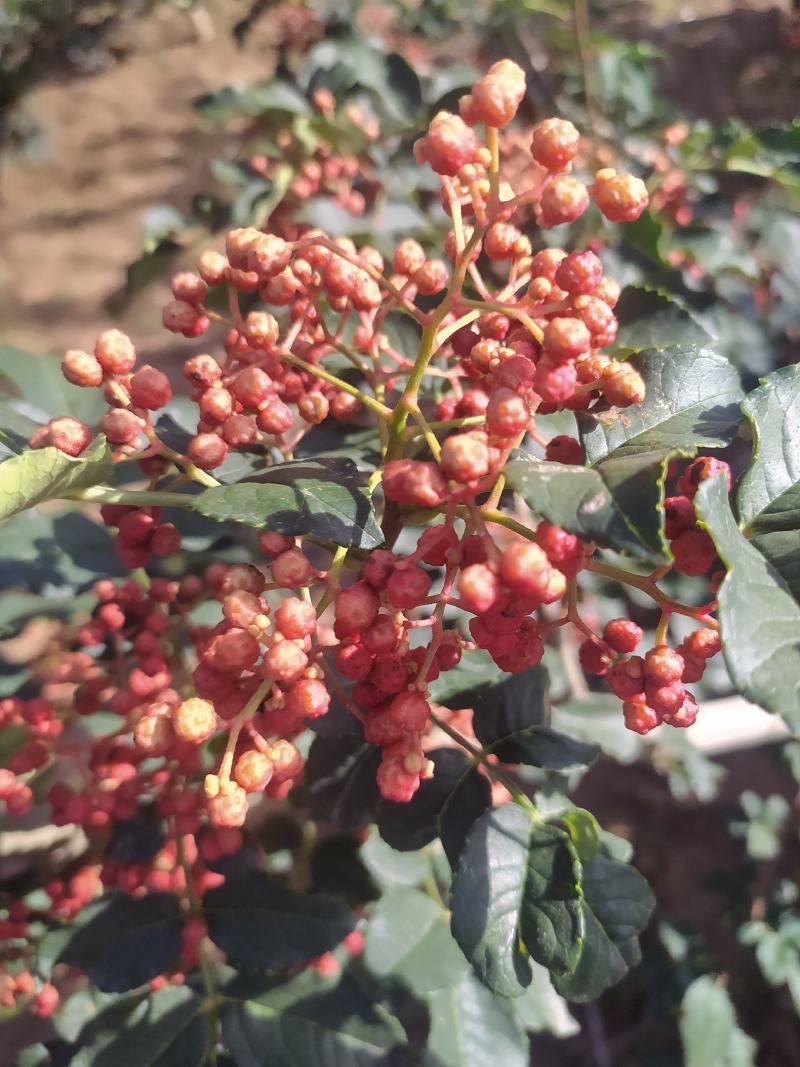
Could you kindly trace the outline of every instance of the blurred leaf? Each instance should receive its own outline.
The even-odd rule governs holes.
[[[425,893],[413,888],[399,888],[386,893],[371,911],[365,937],[364,962],[375,975],[382,978],[394,977],[403,981],[414,994],[423,996],[439,988],[457,983],[469,970],[469,964],[450,934],[448,914],[444,908]]]
[[[493,995],[470,974],[465,976],[456,984],[436,990],[427,997],[431,1020],[427,1049],[432,1058],[430,1067],[496,1067],[499,1063],[506,1067],[527,1067],[529,1060],[528,1041],[521,1023],[516,1018],[509,1003]]]
[[[311,115],[311,108],[306,98],[290,83],[275,78],[264,83],[244,88],[230,86],[199,96],[192,105],[204,119],[221,125],[241,117],[256,117],[277,112],[299,115]]]
[[[211,940],[226,954],[231,964],[248,972],[271,972],[284,970],[309,961],[336,947],[357,926],[354,914],[335,897],[324,894],[301,894],[285,888],[261,872],[249,872],[242,876],[228,877],[224,885],[207,891],[202,902]]]
[[[348,974],[333,988],[311,969],[285,981],[263,982],[259,985],[238,978],[225,986],[222,1016],[223,1037],[237,1067],[261,1067],[267,1061],[271,1067],[383,1067],[390,1063],[390,1050],[404,1043],[404,1034],[399,1025],[376,1006],[363,989]]]
[[[139,899],[111,893],[87,906],[68,927],[49,936],[56,953],[55,961],[80,968],[101,991],[122,992],[144,984],[170,968],[177,960],[181,946],[182,919],[177,898],[169,893],[149,893]],[[43,964],[48,955],[40,947],[39,961]]]
[[[99,1015],[82,1034],[80,1049],[70,1061],[71,1067],[200,1067],[205,1062],[210,1036],[205,1016],[203,999],[187,986],[170,985],[145,997],[126,998],[113,1004]]]
[[[727,990],[708,974],[694,980],[687,989],[681,1005],[680,1031],[686,1067],[755,1067],[756,1043],[737,1026],[735,1011]]]

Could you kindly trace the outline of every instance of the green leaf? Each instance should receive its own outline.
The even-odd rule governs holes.
[[[71,1067],[199,1067],[205,1062],[210,1036],[204,1013],[203,999],[187,986],[168,986],[144,998],[126,998],[105,1010],[82,1034],[80,1049],[70,1061]]]
[[[404,1042],[402,1029],[378,1010],[358,984],[346,974],[334,989],[311,970],[284,982],[267,982],[256,988],[251,981],[236,980],[223,989],[227,1004],[222,1013],[223,1037],[237,1067],[384,1067],[388,1067],[390,1050]]]
[[[763,379],[761,385],[747,396],[742,406],[753,427],[755,442],[753,460],[740,480],[737,492],[737,508],[740,521],[747,525],[752,535],[751,542],[769,561],[784,579],[796,598],[800,601],[800,367],[795,365],[778,370]]]
[[[203,898],[203,911],[207,918],[210,938],[227,956],[231,964],[246,971],[261,972],[280,971],[308,961],[334,948],[356,927],[356,916],[336,898],[325,894],[301,894],[285,888],[261,872],[249,872],[243,875],[228,877],[224,885],[208,891]]]
[[[680,1033],[686,1067],[754,1067],[757,1048],[756,1042],[737,1026],[736,1013],[727,990],[710,975],[703,975],[691,983],[685,993],[681,1004]]]
[[[104,994],[96,990],[87,989],[77,991],[60,1002],[58,1008],[52,1017],[54,1027],[59,1037],[66,1041],[75,1042],[84,1028],[97,1018],[99,1012],[115,999],[112,995]]]
[[[451,812],[446,825],[456,849],[461,846],[471,823],[490,805],[491,789],[487,778],[473,769],[463,752],[454,748],[443,748],[427,753],[434,764],[433,776],[424,780],[410,801],[406,803],[382,801],[378,815],[378,828],[382,838],[394,848],[403,851],[418,850],[436,838],[440,831],[440,817],[446,808]],[[459,831],[455,825],[458,819]]]
[[[94,486],[108,479],[114,470],[111,452],[103,437],[99,437],[80,457],[73,458],[53,447],[29,450],[0,463],[0,521],[45,501],[65,496],[80,489]]]
[[[495,1067],[499,1063],[505,1067],[527,1067],[529,1060],[529,1043],[522,1025],[516,1018],[509,1003],[494,996],[471,975],[465,975],[458,983],[438,990],[427,997],[431,1023],[427,1046],[429,1057],[424,1062],[432,1067]]]
[[[264,473],[255,480],[207,489],[192,499],[192,508],[201,514],[218,521],[232,521],[292,536],[310,535],[338,545],[371,549],[379,546],[383,539],[376,521],[365,479],[351,460],[310,459],[283,464]]]
[[[533,978],[532,982],[521,996],[513,998],[509,1003],[514,1015],[526,1031],[540,1032],[547,1031],[561,1038],[575,1035],[580,1029],[577,1022],[571,1015],[564,999],[556,992],[547,969],[535,963],[532,964]]]
[[[265,114],[281,113],[299,115],[310,115],[311,107],[305,97],[292,84],[276,79],[246,88],[227,86],[199,97],[193,103],[194,107],[205,120],[222,124],[241,117],[258,117]]]
[[[710,335],[692,315],[682,302],[660,290],[640,285],[631,285],[625,287],[614,310],[619,324],[619,329],[614,347],[615,352],[624,353],[639,351],[643,349],[663,349],[678,345],[705,345],[711,340]]]
[[[458,982],[469,970],[469,965],[450,933],[448,913],[429,895],[413,888],[400,888],[386,893],[372,910],[365,934],[364,962],[373,973],[381,978],[394,977],[403,981],[415,994],[422,995]]]
[[[182,919],[177,899],[173,894],[151,893],[139,898],[110,894],[91,904],[65,929],[59,930],[51,942],[56,952],[55,962],[69,964],[79,968],[104,992],[122,992],[142,985],[168,969],[177,960],[181,946]],[[48,951],[40,949],[39,958],[40,965],[46,963]]]
[[[31,406],[30,415],[34,418],[34,412],[41,414],[40,423],[46,422],[49,418],[64,415],[71,415],[90,423],[94,422],[104,409],[102,391],[77,387],[67,382],[61,371],[59,359],[28,352],[10,345],[0,345],[0,378],[4,387],[8,385],[13,393]]]
[[[580,537],[653,564],[664,563],[670,559],[663,529],[664,482],[669,459],[676,454],[690,456],[694,450],[662,450],[617,456],[603,460],[594,467],[573,466],[531,458],[513,460],[506,468],[506,476],[509,484],[536,514]]]
[[[554,977],[554,984],[557,991],[571,1001],[589,1001],[620,980],[639,957],[637,936],[646,926],[655,904],[653,894],[644,878],[634,868],[602,855],[583,864],[583,912],[585,931],[583,950],[577,966],[573,973]]]
[[[427,855],[421,852],[401,852],[392,848],[380,836],[373,826],[367,839],[361,847],[361,855],[366,866],[374,878],[386,889],[415,886],[423,882],[430,872],[430,861]]]
[[[578,422],[588,462],[593,465],[611,457],[615,459],[649,453],[692,448],[719,448],[729,444],[735,436],[741,419],[740,403],[743,396],[737,372],[728,361],[711,348],[680,344],[660,350],[648,349],[631,358],[631,363],[642,373],[647,393],[642,403],[622,410],[604,406],[589,413],[579,413]]]
[[[549,718],[549,695],[547,671],[541,665],[513,675],[503,675],[503,681],[493,686],[473,699],[473,727],[476,737],[484,744],[490,744],[533,726],[543,726]]]
[[[800,727],[800,607],[779,575],[754,546],[747,541],[738,529],[731,510],[725,477],[719,476],[702,483],[695,499],[695,507],[701,523],[711,535],[728,571],[718,592],[719,612],[724,657],[732,680],[742,694],[768,710],[782,715],[796,729]]]
[[[502,763],[525,764],[565,773],[588,767],[600,754],[600,746],[577,740],[545,726],[533,726],[513,733],[487,746]]]
[[[4,522],[2,528],[3,551],[0,560],[0,587],[7,589],[22,587],[31,592],[51,597],[54,589],[74,591],[85,588],[99,577],[118,576],[124,571],[113,549],[113,539],[107,528],[74,510],[57,512],[32,509],[21,513]]]
[[[485,985],[502,996],[518,996],[531,980],[531,970],[523,949],[535,960],[559,974],[573,970],[580,954],[583,934],[580,882],[580,865],[566,833],[537,821],[531,812],[513,803],[479,817],[469,834],[454,875],[452,890],[452,930],[455,938]]]
[[[445,708],[456,709],[473,707],[479,697],[496,686],[499,682],[508,677],[494,662],[490,655],[482,650],[464,652],[456,667],[443,673],[430,684],[429,691],[431,700]]]
[[[595,816],[589,811],[583,808],[572,808],[561,817],[561,821],[565,823],[582,862],[594,859],[599,850],[602,830]]]

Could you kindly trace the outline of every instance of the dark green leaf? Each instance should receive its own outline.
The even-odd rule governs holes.
[[[560,974],[573,969],[578,959],[583,933],[580,888],[580,866],[566,833],[538,822],[529,811],[513,803],[479,817],[469,834],[454,875],[452,891],[452,932],[482,981],[500,996],[518,996],[531,980],[531,969],[521,945],[532,958]]]
[[[238,1067],[389,1067],[391,1050],[404,1041],[402,1029],[379,1012],[359,985],[347,975],[333,989],[311,970],[285,982],[263,983],[260,989],[240,979],[224,987],[226,1002],[222,1017],[224,1040]]]
[[[0,463],[0,521],[45,501],[63,497],[77,490],[97,485],[110,477],[113,470],[111,454],[104,438],[100,437],[79,457],[73,458],[53,447],[29,450]]]
[[[374,548],[382,543],[381,531],[377,524],[365,480],[352,461],[313,459],[286,463],[269,470],[255,480],[208,489],[193,498],[192,507],[201,514],[218,521],[233,521],[292,536],[309,535],[344,546]]]
[[[725,661],[733,681],[742,694],[768,710],[781,714],[795,728],[800,727],[800,607],[777,572],[760,553],[739,531],[731,510],[725,477],[719,476],[702,483],[694,501],[701,524],[709,531],[728,570],[718,593],[719,613]]]
[[[582,954],[574,972],[554,978],[555,989],[569,1000],[584,1001],[595,999],[605,989],[619,981],[638,958],[638,944],[635,938],[647,924],[655,903],[652,893],[646,881],[634,868],[603,856],[598,856],[583,864],[583,877],[585,936]]]
[[[372,910],[365,936],[364,961],[369,969],[380,978],[394,977],[400,979],[416,994],[423,995],[441,987],[455,984],[469,969],[469,965],[450,933],[448,913],[427,894],[412,888],[399,888],[386,893]]]
[[[645,349],[663,349],[678,345],[705,345],[711,340],[710,335],[692,316],[688,309],[677,298],[662,291],[645,286],[625,286],[614,310],[619,323],[619,329],[614,347],[618,352],[630,352]]]
[[[207,918],[210,938],[226,953],[231,964],[246,971],[261,972],[280,971],[308,961],[334,948],[357,926],[354,914],[334,897],[323,894],[301,894],[285,888],[261,872],[252,872],[242,876],[229,877],[223,886],[208,891],[203,898],[203,909]]]
[[[138,899],[112,893],[88,906],[67,930],[57,932],[63,936],[56,961],[78,967],[102,990],[108,992],[121,992],[138,987],[167,970],[177,959],[181,946],[182,919],[177,899],[173,894],[151,893]]]
[[[529,1044],[524,1029],[513,1013],[510,1004],[494,996],[471,975],[466,975],[454,985],[439,989],[427,997],[431,1020],[427,1049],[431,1059],[424,1061],[432,1067],[498,1067],[527,1067],[529,1060]]]
[[[186,986],[168,986],[144,998],[126,998],[105,1010],[82,1034],[80,1049],[70,1063],[71,1067],[198,1067],[205,1062],[210,1036],[203,1010],[203,999]]]
[[[776,371],[763,380],[761,385],[744,399],[743,408],[754,428],[755,448],[752,462],[740,481],[737,493],[739,520],[747,525],[752,535],[751,542],[769,561],[789,586],[796,599],[800,601],[800,368],[792,366]]]
[[[313,891],[336,894],[343,897],[353,906],[363,904],[377,898],[380,892],[361,855],[362,847],[356,835],[349,834],[334,834],[317,842],[310,857],[309,866]]]
[[[365,742],[361,736],[347,735],[343,737],[320,735],[312,743],[305,769],[304,782],[310,793],[312,814],[317,818],[326,820],[345,828],[359,828],[372,821],[377,810],[380,798],[376,776],[382,753],[378,746]]]
[[[493,688],[503,679],[507,678],[507,674],[500,669],[488,653],[482,650],[478,650],[471,652],[465,652],[456,667],[443,673],[430,684],[429,691],[431,699],[445,708],[456,709],[472,707],[480,696]]]
[[[542,667],[538,666],[510,676],[504,675],[505,680],[482,693],[473,701],[473,729],[478,740],[485,745],[490,745],[532,726],[544,726],[549,716],[548,672]]]
[[[674,450],[724,447],[735,437],[741,418],[740,403],[743,395],[736,370],[713,349],[684,344],[659,350],[649,349],[631,358],[631,363],[642,373],[647,393],[642,403],[622,410],[608,407],[577,416],[588,462],[594,465],[607,458],[617,458]]]
[[[298,115],[309,115],[311,110],[308,101],[296,88],[287,82],[273,79],[262,84],[242,89],[228,85],[217,91],[205,94],[194,101],[194,107],[206,120],[222,124],[241,117],[256,117],[280,112]]]
[[[490,800],[490,788],[487,780],[475,772],[469,773],[470,765],[463,752],[454,748],[444,748],[427,753],[435,765],[433,776],[422,781],[419,788],[408,803],[381,802],[378,815],[378,827],[382,838],[395,849],[402,851],[416,851],[438,837],[440,816],[445,808],[461,808],[456,816],[455,810],[447,826],[453,840],[459,837],[455,818],[461,819],[461,843],[471,823],[488,805]],[[457,789],[457,796],[450,800]]]
[[[663,528],[664,481],[669,460],[674,454],[691,455],[689,450],[662,450],[607,458],[594,467],[572,466],[530,458],[513,460],[506,468],[507,482],[539,516],[583,538],[654,564],[663,563],[669,559]]]
[[[513,733],[489,746],[491,751],[503,763],[531,765],[565,773],[586,768],[599,756],[600,750],[598,745],[577,740],[545,726],[533,726]]]

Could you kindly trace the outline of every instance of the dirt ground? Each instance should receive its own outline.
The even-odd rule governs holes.
[[[111,319],[102,302],[123,283],[125,267],[140,253],[140,225],[148,207],[160,201],[185,210],[193,193],[209,187],[207,160],[225,150],[226,136],[202,128],[190,105],[197,95],[229,83],[251,84],[272,71],[281,19],[273,7],[255,23],[242,48],[238,48],[229,30],[252,6],[252,0],[206,0],[191,13],[167,5],[124,21],[111,48],[120,60],[101,72],[41,86],[25,104],[42,133],[37,153],[0,161],[0,340],[36,352],[61,352],[67,347],[87,347]],[[671,79],[683,104],[688,95],[724,111],[741,105],[743,95],[774,110],[790,65],[783,62],[779,40],[791,1],[750,0],[747,4],[708,0],[677,4],[672,0],[654,0],[634,29],[672,52]],[[133,334],[140,348],[162,356],[175,347],[161,329],[159,312],[165,289],[155,284],[116,323]],[[670,20],[683,19],[678,30]]]
[[[140,226],[146,210],[155,202],[167,202],[182,210],[193,194],[208,183],[207,164],[225,142],[219,133],[203,130],[190,105],[196,96],[230,82],[248,84],[270,75],[274,50],[266,32],[253,34],[241,50],[232,42],[230,27],[250,5],[231,0],[207,5],[198,16],[164,6],[149,16],[125,23],[118,46],[125,53],[120,62],[97,74],[39,87],[29,99],[28,109],[42,133],[39,153],[7,160],[0,175],[0,319],[2,340],[36,352],[90,345],[99,330],[110,324],[102,302],[122,283],[125,266],[140,254]],[[125,317],[124,325],[134,329],[140,346],[164,342],[158,312],[165,293],[155,285]]]

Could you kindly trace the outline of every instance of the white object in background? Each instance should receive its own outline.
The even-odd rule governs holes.
[[[700,712],[694,725],[685,730],[686,739],[700,751],[709,755],[717,755],[727,752],[778,742],[792,736],[792,732],[785,722],[777,715],[769,713],[739,696],[732,696],[701,703]]]

